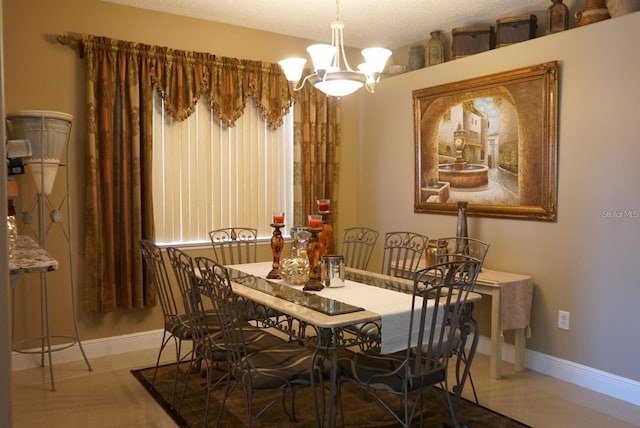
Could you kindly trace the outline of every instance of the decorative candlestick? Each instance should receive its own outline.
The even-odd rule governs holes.
[[[333,230],[330,221],[330,199],[317,199],[317,207],[318,213],[321,217],[322,221],[322,231],[318,234],[318,238],[320,242],[321,246],[321,255],[325,255],[330,253],[333,236]]]
[[[307,255],[309,260],[310,268],[309,279],[305,285],[305,289],[314,290],[319,290],[323,288],[321,280],[321,245],[318,238],[318,233],[322,231],[321,227],[310,227],[309,232],[312,234],[307,243]],[[311,226],[311,218],[310,220],[310,226]]]
[[[267,276],[268,279],[281,279],[280,270],[280,259],[282,250],[284,246],[284,239],[280,230],[284,225],[284,212],[279,212],[273,214],[273,222],[271,225],[274,229],[271,239],[271,246],[273,257],[272,269]]]
[[[330,223],[330,215],[331,213],[327,211],[321,214],[322,216],[322,229],[318,236],[321,246],[321,255],[326,255],[331,253],[331,246],[333,238],[333,231],[332,226]]]

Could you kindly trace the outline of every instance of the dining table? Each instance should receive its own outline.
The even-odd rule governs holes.
[[[409,343],[408,324],[411,316],[413,281],[356,269],[347,268],[343,287],[325,287],[320,291],[306,291],[303,285],[291,285],[280,279],[267,279],[272,267],[271,261],[226,266],[234,293],[253,308],[250,312],[264,316],[255,318],[265,325],[276,329],[305,344],[313,346],[324,355],[330,366],[327,426],[335,426],[338,403],[338,351],[346,348],[357,347],[361,350],[375,349],[384,354],[405,350],[410,344],[415,343],[415,336]],[[470,293],[468,301],[473,302],[482,299],[478,293]],[[452,389],[460,396],[463,384]]]

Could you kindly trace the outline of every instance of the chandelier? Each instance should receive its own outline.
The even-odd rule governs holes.
[[[318,89],[328,95],[337,97],[349,95],[364,86],[368,92],[373,93],[378,82],[387,60],[391,54],[390,50],[378,47],[367,48],[361,51],[366,61],[358,66],[358,71],[351,69],[347,60],[344,48],[344,40],[343,36],[344,24],[340,19],[340,13],[338,0],[336,0],[336,20],[331,23],[332,37],[332,44],[315,44],[307,47],[307,51],[311,57],[314,68],[314,73],[307,75],[300,83],[306,58],[290,58],[279,61],[288,81],[292,83],[294,91],[301,90],[307,80]],[[344,68],[341,67],[341,59],[344,64]]]

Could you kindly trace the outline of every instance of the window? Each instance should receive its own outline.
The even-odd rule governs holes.
[[[209,242],[209,230],[225,227],[242,226],[258,228],[258,237],[270,237],[272,233],[271,223],[273,211],[278,210],[293,214],[293,111],[285,116],[283,125],[275,131],[269,129],[252,102],[248,102],[243,116],[237,120],[234,128],[226,128],[212,113],[205,99],[196,105],[196,110],[187,120],[179,122],[164,113],[163,99],[156,93],[154,103],[153,138],[153,197],[156,233],[156,241],[161,244],[194,243]]]

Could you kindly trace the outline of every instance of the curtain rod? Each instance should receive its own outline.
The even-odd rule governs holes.
[[[77,46],[78,48],[78,53],[80,58],[84,58],[84,48],[82,40],[81,35],[74,33],[67,34],[61,34],[56,37],[57,41],[64,46],[68,46],[72,47]]]

